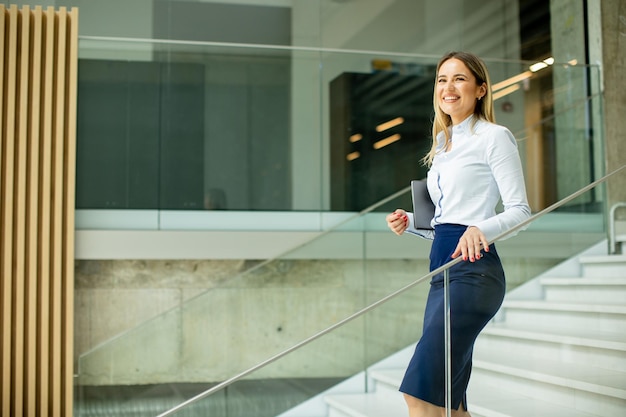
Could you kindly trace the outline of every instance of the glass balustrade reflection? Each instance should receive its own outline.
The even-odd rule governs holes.
[[[428,56],[350,51],[342,52],[287,47],[88,39],[80,41],[77,165],[77,228],[129,228],[160,229],[159,213],[171,211],[203,212],[240,211],[359,211],[404,187],[408,178],[422,178],[427,170],[418,162],[430,146],[433,83],[436,60]],[[556,63],[532,73],[528,63],[487,60],[493,83],[497,122],[508,127],[518,139],[530,185],[533,208],[539,210],[601,175],[601,117],[597,84],[599,68]]]
[[[155,396],[173,406],[195,391],[200,391],[254,365],[270,356],[331,325],[341,318],[363,307],[369,297],[364,262],[363,218],[353,215],[335,229],[309,233],[309,241],[276,259],[238,261],[240,272],[227,276],[210,288],[184,288],[184,282],[179,285],[185,299],[181,304],[81,353],[77,368],[77,415],[89,415],[104,394],[111,406],[130,407],[148,405]],[[347,356],[346,370],[360,367],[363,360]],[[129,301],[138,305],[145,303],[140,298]],[[93,292],[92,297],[99,297],[98,292]]]

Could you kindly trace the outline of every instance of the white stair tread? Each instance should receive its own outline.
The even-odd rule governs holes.
[[[626,305],[610,305],[594,304],[572,303],[552,301],[534,300],[506,300],[503,304],[502,308],[511,308],[532,310],[553,311],[580,312],[589,313],[626,314]]]
[[[475,373],[484,370],[506,374],[534,381],[549,383],[573,389],[596,393],[626,400],[626,372],[592,366],[584,363],[574,363],[544,360],[530,356],[509,355],[498,352],[493,352],[486,347],[475,351],[474,364]],[[397,390],[404,373],[404,369],[381,369],[370,371],[370,375],[374,380],[379,381]]]
[[[534,398],[527,397],[518,392],[514,392],[503,390],[501,386],[470,382],[468,389],[468,410],[474,415],[478,414],[485,417],[543,417],[547,416],[554,417],[597,417],[597,415],[584,412],[554,404]]]
[[[383,369],[370,370],[369,374],[374,380],[383,382],[388,385],[396,389],[399,389],[400,383],[403,377],[405,372],[405,368],[387,368]]]
[[[480,369],[503,373],[540,382],[549,383],[579,390],[601,394],[626,400],[626,373],[609,369],[600,368],[583,363],[570,363],[555,361],[549,361],[521,355],[509,355],[484,350],[480,355],[475,355],[472,367],[476,370]]]
[[[626,276],[624,277],[605,277],[591,278],[593,277],[586,278],[582,277],[560,278],[546,277],[540,279],[541,284],[555,286],[605,286],[617,286],[626,285]]]
[[[626,334],[622,332],[610,332],[602,331],[586,327],[581,327],[575,331],[571,329],[553,329],[549,333],[538,330],[532,327],[522,327],[518,325],[513,326],[505,323],[493,323],[484,328],[481,334],[499,336],[538,341],[558,343],[566,345],[574,345],[623,351],[626,353]]]
[[[383,369],[378,369],[370,371],[370,375],[374,380],[383,382],[394,390],[398,390],[405,373],[406,368],[387,368]],[[378,385],[374,388],[377,389]]]
[[[396,396],[388,393],[383,394],[375,393],[353,394],[338,394],[325,396],[324,399],[329,406],[333,407],[347,415],[355,417],[405,417],[407,412],[406,405],[402,397],[402,394],[398,392]]]
[[[626,373],[609,369],[599,368],[585,364],[578,363],[574,364],[543,360],[530,357],[515,356],[485,351],[474,357],[473,366],[475,370],[482,369],[509,374],[537,381],[545,382],[619,398],[626,399]],[[373,371],[369,374],[373,378],[397,389],[404,374],[404,369],[395,368]]]
[[[468,409],[474,415],[480,415],[486,417],[574,417],[596,417],[598,416],[521,395],[520,393],[503,390],[502,387],[483,384],[470,384],[468,391]],[[329,406],[336,408],[346,415],[353,417],[406,417],[407,409],[402,396],[398,391],[398,395],[382,395],[378,393],[352,394],[341,394],[326,396],[325,400]]]
[[[617,254],[615,255],[604,255],[588,256],[584,256],[579,258],[579,262],[582,264],[601,263],[605,264],[618,263],[626,263],[626,255],[622,254]]]

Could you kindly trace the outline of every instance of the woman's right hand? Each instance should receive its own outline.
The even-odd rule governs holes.
[[[390,229],[397,235],[402,235],[408,226],[408,218],[407,214],[404,210],[400,209],[396,209],[393,213],[388,214],[386,217],[387,224]]]

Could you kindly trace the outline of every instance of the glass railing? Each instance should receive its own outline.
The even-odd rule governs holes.
[[[386,229],[383,212],[375,211],[381,206],[404,207],[405,191],[345,220],[343,224],[322,233],[316,238],[272,260],[261,261],[222,283],[191,298],[179,306],[81,355],[78,361],[76,415],[89,417],[101,408],[122,415],[130,410],[139,415],[155,415],[191,401],[171,415],[276,416],[294,407],[327,407],[318,394],[332,387],[335,392],[368,392],[381,382],[372,380],[372,372],[389,367],[395,371],[405,365],[410,347],[419,337],[428,285],[428,262],[429,242],[412,236],[397,237]],[[591,185],[570,201],[565,201],[534,219],[529,228],[514,238],[496,243],[507,274],[507,290],[524,289],[525,284],[606,238],[603,204],[574,212],[558,210],[574,201],[585,201],[591,194],[600,195],[603,187]],[[624,181],[624,172],[609,178],[617,183]]]
[[[186,217],[179,212],[194,212],[197,225],[214,224],[223,211],[297,211],[358,211],[405,187],[408,178],[423,178],[426,169],[417,160],[429,148],[434,70],[437,59],[431,56],[370,51],[348,51],[295,47],[81,37],[79,54],[77,168],[77,229],[176,229],[184,226]],[[521,153],[532,191],[531,203],[537,211],[601,176],[601,111],[595,87],[599,74],[598,67],[556,63],[536,72],[529,71],[529,62],[487,60],[494,86],[497,120],[521,139]]]
[[[529,228],[513,239],[500,241],[508,232],[495,238],[508,277],[532,276],[532,282],[520,283],[517,291],[510,289],[503,307],[507,312],[491,321],[485,333],[496,334],[500,331],[518,332],[517,338],[528,338],[513,352],[489,350],[489,343],[502,347],[495,342],[479,342],[475,365],[478,383],[470,383],[470,410],[479,410],[478,415],[505,411],[512,416],[544,416],[559,408],[581,415],[602,415],[619,410],[623,404],[618,377],[624,375],[623,363],[616,365],[614,354],[625,341],[621,327],[610,315],[626,314],[618,295],[607,302],[590,294],[568,295],[559,300],[556,295],[532,296],[540,282],[558,279],[559,274],[572,273],[571,258],[581,254],[591,263],[598,262],[599,255],[607,253],[606,233],[591,233],[580,241],[581,232],[595,230],[599,224],[597,219],[578,217],[563,221],[549,242],[535,240],[533,244],[515,242],[547,228],[557,209],[578,198],[587,198],[589,193],[596,193],[609,182],[622,183],[626,180],[626,164],[615,171],[575,192],[537,214],[521,225]],[[403,259],[388,255],[375,267],[376,252],[385,246],[383,235],[363,234],[363,241],[379,240],[365,249],[367,266],[362,278],[370,283],[370,289],[356,291],[364,302],[364,308],[356,308],[360,302],[352,303],[353,312],[344,311],[345,316],[332,319],[332,324],[320,331],[314,330],[298,343],[215,385],[158,415],[160,416],[274,416],[327,415],[328,408],[374,411],[380,409],[391,415],[405,407],[397,386],[419,335],[428,282],[436,274],[447,273],[450,267],[462,261],[457,259],[418,279],[427,266],[415,261],[419,256]],[[537,304],[541,298],[545,303],[543,309],[556,311],[556,322],[546,325],[540,322],[522,323],[514,311],[522,303]],[[306,298],[308,306],[321,304],[345,305],[347,293],[340,302],[332,302],[333,294],[328,293],[322,301],[315,294]],[[603,323],[595,328],[580,329],[580,315],[587,308],[591,313],[590,322]],[[589,285],[594,279],[593,275],[573,276],[561,276],[563,284],[570,285],[567,280],[579,280],[579,285]],[[574,392],[549,401],[544,397],[567,388]],[[502,376],[492,376],[508,367],[511,381],[501,382]],[[376,291],[383,281],[398,289],[390,293],[387,289]],[[337,310],[314,312],[307,308],[303,316],[322,313],[333,314]],[[545,353],[551,338],[555,343],[551,357]],[[365,214],[363,222],[375,220],[378,226],[382,219]],[[585,396],[586,403],[572,403],[575,396]],[[619,286],[617,274],[598,284],[605,287],[612,277]],[[558,253],[546,253],[546,247],[556,247]],[[595,358],[592,364],[583,363],[586,356]],[[410,237],[404,243],[418,249]],[[561,255],[566,261],[552,267]],[[574,367],[583,369],[583,373],[570,370]],[[532,263],[535,269],[531,272],[526,267]],[[299,307],[289,311],[297,315]],[[228,362],[229,356],[225,355],[221,359]],[[501,364],[503,356],[509,361]],[[440,312],[449,311],[449,305]]]

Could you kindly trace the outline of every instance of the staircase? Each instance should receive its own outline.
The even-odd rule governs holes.
[[[602,242],[579,256],[569,260],[508,295],[498,316],[484,329],[476,343],[474,355],[474,365],[468,394],[469,410],[473,417],[558,417],[626,416],[626,255],[606,255],[607,242]],[[370,392],[364,393],[348,381],[341,386],[330,390],[320,399],[311,401],[280,417],[404,417],[408,416],[402,395],[397,391],[406,365],[414,349],[413,345],[369,368],[366,375]]]

